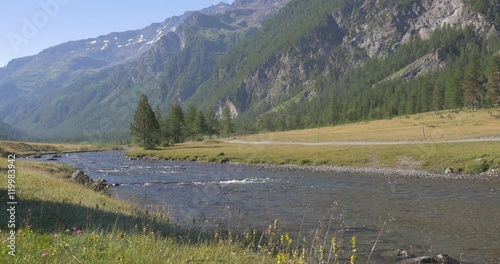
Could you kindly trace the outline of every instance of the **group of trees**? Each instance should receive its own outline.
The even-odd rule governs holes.
[[[156,106],[154,112],[151,106],[146,95],[142,94],[139,100],[137,108],[134,114],[133,120],[130,125],[131,134],[137,143],[146,149],[152,149],[159,145],[168,146],[188,140],[202,140],[205,135],[211,137],[217,135],[230,136],[235,130],[230,109],[227,105],[223,108],[221,119],[218,118],[216,113],[213,109],[204,113],[193,105],[189,105],[186,112],[179,103],[172,105],[166,116],[162,116],[161,110],[159,105]]]

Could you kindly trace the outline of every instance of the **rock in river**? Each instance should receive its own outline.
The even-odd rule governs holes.
[[[448,264],[454,264],[465,263],[458,260],[454,259],[450,257],[446,254],[440,254],[432,257],[430,256],[425,256],[412,258],[404,259],[396,263],[400,264],[416,264],[427,263]]]

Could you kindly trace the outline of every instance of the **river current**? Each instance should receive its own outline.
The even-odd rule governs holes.
[[[474,263],[500,262],[500,181],[425,179],[391,176],[263,170],[238,165],[148,160],[126,160],[120,150],[106,152],[66,154],[58,162],[71,165],[82,170],[94,179],[103,178],[110,184],[118,184],[118,187],[111,187],[110,192],[120,199],[133,201],[153,210],[159,207],[170,207],[178,222],[188,224],[199,222],[209,225],[224,222],[226,227],[238,231],[247,230],[251,227],[264,228],[279,218],[281,228],[296,236],[309,236],[318,229],[325,234],[328,225],[330,237],[337,229],[337,235],[342,235],[347,242],[351,236],[357,236],[359,240],[360,255],[369,253],[376,240],[375,256],[381,252],[399,249],[410,250],[417,255],[427,255],[445,253],[455,258]],[[384,263],[376,257],[374,262]]]

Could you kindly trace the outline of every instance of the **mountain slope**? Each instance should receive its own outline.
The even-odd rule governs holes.
[[[19,140],[25,137],[27,135],[24,132],[9,125],[3,122],[0,122],[0,140]]]
[[[420,1],[376,1],[372,0],[342,1],[311,0],[307,1],[293,1],[268,23],[260,32],[237,47],[222,58],[210,80],[199,89],[191,100],[197,105],[220,105],[225,102],[230,102],[236,106],[243,119],[242,124],[254,123],[256,119],[272,120],[279,129],[290,129],[330,124],[368,118],[381,118],[389,116],[431,110],[432,94],[435,86],[445,82],[448,77],[468,64],[472,55],[485,62],[499,49],[498,40],[499,34],[494,21],[473,10],[469,4],[460,0]],[[489,2],[490,8],[499,9],[499,3]],[[418,100],[427,102],[415,102],[419,107],[406,105]],[[389,78],[399,72],[403,78]],[[420,89],[424,81],[428,84],[426,90]],[[486,72],[486,65],[482,64],[482,71]],[[397,89],[399,98],[393,97]],[[393,81],[380,82],[387,78]],[[302,96],[302,100],[297,100],[297,96]]]
[[[0,120],[16,123],[19,127],[31,132],[36,136],[50,140],[88,140],[125,138],[129,136],[128,126],[138,97],[141,93],[147,93],[155,104],[161,104],[165,112],[173,101],[183,101],[192,95],[198,86],[210,76],[213,67],[221,56],[230,48],[247,36],[256,32],[263,20],[277,12],[288,0],[271,1],[265,0],[236,1],[231,5],[221,3],[197,12],[188,12],[182,16],[170,18],[159,24],[153,24],[145,29],[111,34],[93,39],[66,43],[46,50],[35,56],[14,60],[6,67],[0,70],[0,88],[9,90],[10,98],[0,98]],[[120,43],[123,38],[127,43]]]

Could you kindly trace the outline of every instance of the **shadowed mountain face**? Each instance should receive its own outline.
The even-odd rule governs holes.
[[[69,42],[45,50],[34,56],[13,60],[0,71],[0,119],[43,139],[75,140],[120,139],[129,137],[128,127],[140,93],[146,93],[154,105],[159,104],[164,114],[173,102],[193,102],[202,109],[221,108],[227,103],[250,125],[270,114],[291,115],[300,119],[296,127],[306,127],[314,123],[327,123],[326,118],[312,114],[308,117],[296,115],[291,109],[312,113],[332,107],[331,112],[343,110],[342,117],[350,120],[365,117],[377,109],[385,109],[383,104],[367,106],[366,113],[358,111],[366,100],[357,94],[371,94],[374,86],[414,80],[432,73],[449,73],[457,58],[465,57],[476,48],[492,55],[498,48],[493,40],[499,37],[495,14],[487,10],[500,8],[497,3],[485,8],[461,0],[389,1],[359,0],[355,1],[331,0],[292,1],[286,0],[237,0],[231,5],[221,3],[197,12],[188,12],[181,16],[173,17],[139,30],[112,33],[91,39]],[[350,104],[337,104],[332,101],[313,101],[333,97]],[[446,30],[446,39],[436,37],[434,32]],[[415,108],[411,111],[425,111],[425,107]],[[363,68],[363,74],[352,73]],[[311,104],[318,105],[318,109],[312,109]],[[342,79],[342,85],[334,83]],[[365,72],[374,72],[372,77]],[[379,101],[390,101],[385,97]]]
[[[166,103],[163,107],[165,112],[171,102],[183,98],[188,98],[201,83],[207,79],[218,58],[230,48],[246,37],[255,33],[263,21],[277,12],[289,0],[281,0],[259,5],[252,0],[231,5],[223,3],[195,12],[187,12],[181,16],[168,18],[164,22],[152,24],[146,28],[124,32],[116,32],[90,39],[69,42],[47,49],[36,55],[13,60],[5,67],[0,70],[0,90],[6,95],[0,97],[0,120],[24,129],[37,137],[48,139],[83,140],[101,138],[105,133],[114,138],[128,136],[127,129],[132,108],[135,108],[137,95],[144,92],[157,98],[155,103]]]

